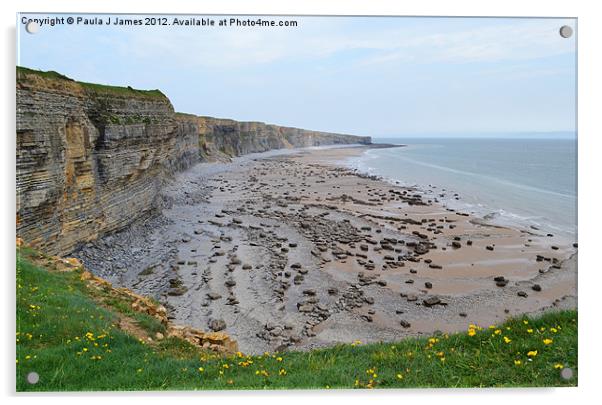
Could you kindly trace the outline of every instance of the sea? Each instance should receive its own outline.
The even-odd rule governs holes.
[[[362,172],[383,177],[392,183],[415,187],[444,203],[447,207],[472,213],[496,224],[513,226],[554,234],[574,243],[577,239],[577,136],[570,136],[543,138],[535,134],[522,137],[470,138],[456,137],[374,138],[373,143],[389,143],[406,146],[395,148],[369,149],[361,156],[348,159],[345,164]],[[446,194],[444,198],[437,197],[442,193]]]

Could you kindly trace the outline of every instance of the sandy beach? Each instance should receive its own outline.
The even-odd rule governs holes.
[[[390,341],[407,336],[464,330],[472,323],[487,326],[521,313],[536,313],[554,308],[576,308],[576,245],[539,230],[511,228],[492,224],[467,212],[455,212],[416,189],[401,187],[341,166],[341,160],[363,153],[367,147],[304,150],[289,154],[272,153],[239,157],[231,163],[203,163],[177,175],[164,189],[159,214],[126,230],[104,238],[76,252],[90,270],[116,284],[159,299],[176,322],[207,330],[222,330],[231,335],[245,354],[279,350],[301,350],[340,343]]]

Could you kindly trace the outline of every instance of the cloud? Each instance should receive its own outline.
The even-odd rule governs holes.
[[[356,26],[353,19],[299,18],[300,26],[296,28],[178,28],[170,30],[151,28],[130,31],[127,52],[141,58],[165,60],[166,58],[187,66],[213,68],[241,68],[288,61],[308,61],[324,59],[352,50],[358,54],[356,63],[361,66],[369,66],[402,63],[444,63],[491,62],[533,59],[573,52],[575,47],[574,38],[564,39],[558,35],[559,26],[566,23],[573,24],[573,20],[541,19],[480,19],[475,27],[476,20],[442,19],[440,24],[427,26],[431,32],[425,32],[420,20],[400,19],[399,24],[389,24],[382,29],[378,19],[362,19],[363,23]]]
[[[574,40],[561,38],[557,31],[562,24],[559,20],[516,20],[508,23],[469,29],[455,32],[439,33],[430,34],[397,41],[388,48],[363,61],[364,65],[380,64],[397,61],[428,63],[447,62],[456,63],[509,61],[534,59],[574,52],[575,48]]]

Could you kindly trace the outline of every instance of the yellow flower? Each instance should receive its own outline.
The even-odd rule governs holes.
[[[554,365],[555,370],[556,369],[560,369],[564,368],[563,364],[559,363],[558,363]]]
[[[285,369],[281,368],[279,371],[279,375],[281,376],[285,376],[287,373]]]
[[[549,345],[553,343],[553,340],[548,338],[544,339],[543,338],[543,342],[545,345]]]
[[[501,331],[502,330],[498,329],[493,332],[497,335],[501,334]]]
[[[527,320],[523,320],[523,322],[526,326],[529,322]]]
[[[515,367],[516,366],[520,366],[522,363],[522,361],[520,360],[514,360]]]
[[[198,370],[200,372],[204,372],[204,368],[203,367],[199,367]]]
[[[533,333],[533,329],[527,329],[527,333],[531,333],[529,334]]]
[[[282,362],[283,358],[282,357],[278,357],[275,359],[279,362]]]
[[[400,373],[399,372],[396,376],[398,380],[399,378],[399,380],[403,379],[403,375]]]
[[[537,356],[538,352],[539,351],[535,350],[533,351],[529,351],[527,354],[528,357],[533,357]]]
[[[475,336],[476,334],[476,330],[473,328],[469,328],[468,331],[468,335],[471,336]]]
[[[505,336],[504,337],[505,344],[506,342],[507,344],[511,342],[512,340]]]

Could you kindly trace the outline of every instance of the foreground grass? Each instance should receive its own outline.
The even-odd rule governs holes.
[[[17,261],[17,391],[120,390],[343,388],[460,387],[573,386],[577,384],[577,311],[552,312],[536,319],[526,317],[512,320],[497,327],[469,327],[467,332],[419,339],[407,339],[394,343],[341,345],[323,350],[247,356],[240,354],[228,357],[220,357],[201,351],[178,339],[167,339],[158,344],[150,345],[127,334],[116,327],[116,319],[129,309],[121,303],[97,304],[99,297],[92,297],[77,273],[49,272],[32,264],[21,251]],[[151,334],[161,328],[150,319],[135,318]],[[26,375],[32,371],[38,372],[40,379],[36,385],[26,383]],[[568,381],[560,377],[562,367],[571,367],[575,376]]]

